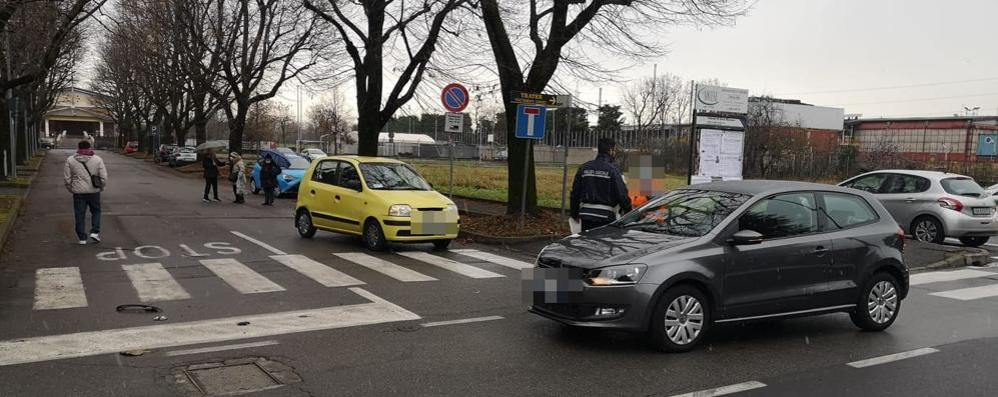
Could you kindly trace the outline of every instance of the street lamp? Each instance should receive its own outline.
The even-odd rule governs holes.
[[[966,113],[966,115],[971,116],[977,116],[977,113],[980,108],[981,107],[977,106],[972,108],[968,107],[964,107],[964,109]]]

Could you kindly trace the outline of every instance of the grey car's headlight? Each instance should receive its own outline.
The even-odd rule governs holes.
[[[642,264],[623,265],[613,266],[589,270],[586,274],[585,280],[587,284],[595,286],[605,286],[628,285],[636,284],[641,278],[645,272],[647,266]]]
[[[403,204],[392,205],[389,209],[389,216],[407,217],[411,216],[411,206]]]

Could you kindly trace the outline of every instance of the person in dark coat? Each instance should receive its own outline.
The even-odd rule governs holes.
[[[607,138],[598,140],[598,155],[595,159],[584,164],[579,168],[576,174],[570,196],[570,215],[575,220],[580,221],[582,232],[604,226],[616,220],[619,214],[628,213],[632,208],[632,203],[628,195],[628,189],[621,173],[614,163],[614,156],[616,152],[616,144],[614,140]]]
[[[203,199],[204,202],[210,202],[209,193],[213,191],[213,200],[217,202],[221,201],[218,196],[218,186],[219,166],[225,165],[222,161],[218,160],[213,149],[210,149],[202,158],[203,173],[205,181],[205,185]]]
[[[275,191],[278,187],[278,176],[282,173],[281,169],[273,160],[270,154],[267,154],[263,161],[260,172],[260,180],[262,189],[265,195],[265,201],[262,205],[272,206],[274,202]]]

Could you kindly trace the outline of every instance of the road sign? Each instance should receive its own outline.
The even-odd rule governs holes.
[[[444,126],[445,132],[454,133],[459,133],[463,132],[464,120],[464,113],[446,113]]]
[[[723,113],[746,114],[748,110],[748,90],[735,88],[701,85],[697,87],[695,107],[697,114],[706,113]]]
[[[746,126],[742,119],[736,118],[717,117],[709,116],[697,116],[697,127],[731,129],[742,130],[746,129]]]
[[[470,96],[467,89],[462,85],[458,83],[453,83],[446,86],[441,93],[441,100],[444,107],[451,112],[462,112],[468,105],[470,100]]]
[[[547,110],[545,106],[535,106],[522,104],[517,107],[517,124],[515,136],[516,138],[540,140],[545,138],[545,123]]]
[[[539,105],[543,105],[549,107],[559,107],[559,95],[550,95],[546,94],[522,92],[518,91],[512,91],[512,103],[518,104]]]

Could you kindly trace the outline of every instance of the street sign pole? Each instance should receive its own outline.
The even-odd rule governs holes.
[[[697,90],[695,80],[691,82],[691,103],[692,107],[691,116],[691,121],[689,139],[688,170],[687,185],[692,185],[692,175],[694,171],[694,137],[696,129],[696,101],[695,96]]]
[[[525,221],[527,189],[529,176],[528,171],[530,157],[532,150],[532,139],[528,139],[526,142],[526,151],[524,156],[523,175],[523,179],[521,195],[519,226],[519,230],[523,229],[525,225]]]
[[[568,146],[568,136],[570,136],[572,123],[571,119],[572,103],[572,98],[569,93],[567,103],[568,110],[567,121],[567,129],[566,134],[563,135],[562,143],[563,147],[563,170],[562,191],[560,217],[561,221],[564,222],[566,218],[565,213],[567,189],[566,185],[567,183],[567,162],[569,153]],[[552,132],[556,134],[556,131]]]
[[[450,169],[449,176],[449,196],[452,200],[453,196],[453,187],[454,165],[454,159],[455,161],[454,151],[455,147],[454,142],[454,137],[453,133],[448,135],[450,146],[448,151],[449,157],[449,165]]]

